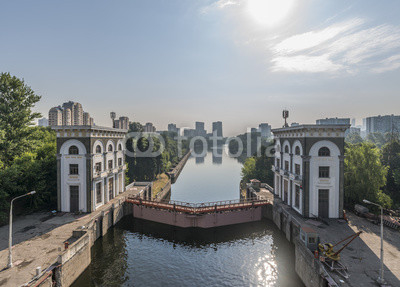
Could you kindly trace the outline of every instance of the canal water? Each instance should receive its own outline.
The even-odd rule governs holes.
[[[246,224],[215,228],[207,230],[182,229],[136,219],[128,216],[123,219],[102,238],[96,241],[92,249],[92,262],[85,272],[76,281],[73,286],[242,286],[304,286],[294,270],[294,248],[286,240],[283,234],[268,220]],[[171,199],[189,202],[215,201],[239,198],[239,187],[241,164],[236,160],[225,155],[217,157],[208,152],[204,158],[190,158],[172,189]]]

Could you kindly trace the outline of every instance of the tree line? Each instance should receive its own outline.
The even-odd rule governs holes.
[[[131,139],[127,141],[126,147],[128,151],[132,152],[134,156],[126,156],[126,161],[128,168],[127,176],[130,182],[135,181],[152,181],[156,179],[157,175],[167,172],[172,168],[179,163],[180,159],[178,149],[178,143],[175,138],[178,134],[171,132],[164,132],[160,134],[165,144],[163,152],[155,157],[144,157],[136,156],[135,151],[145,152],[149,149],[150,139],[154,142],[152,152],[159,151],[162,143],[160,141],[157,137],[143,133],[143,126],[138,122],[130,123],[129,132],[134,132],[140,134],[137,138],[137,140]],[[182,155],[186,154],[188,150],[188,141],[182,141]]]
[[[49,128],[37,127],[33,126],[33,121],[42,115],[32,110],[41,97],[34,92],[24,81],[7,73],[0,73],[0,80],[0,224],[5,224],[8,218],[9,204],[12,198],[33,190],[37,191],[36,195],[23,198],[15,203],[15,213],[26,213],[38,210],[47,210],[57,208],[57,177],[56,154],[56,133]]]

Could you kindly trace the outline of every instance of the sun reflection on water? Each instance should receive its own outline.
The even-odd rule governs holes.
[[[277,272],[277,266],[276,262],[274,258],[271,254],[269,254],[259,258],[257,264],[256,262],[255,268],[260,286],[276,286],[277,282],[278,273]]]

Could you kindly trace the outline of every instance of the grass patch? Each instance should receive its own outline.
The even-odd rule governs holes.
[[[153,181],[153,191],[152,189],[153,198],[159,193],[164,186],[168,183],[169,179],[169,177],[164,173],[159,175],[158,175],[155,181]]]

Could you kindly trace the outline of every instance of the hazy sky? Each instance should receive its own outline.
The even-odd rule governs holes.
[[[400,1],[280,0],[239,0],[89,1],[10,1],[0,3],[0,72],[9,72],[24,79],[43,98],[36,108],[47,117],[48,109],[68,100],[79,101],[99,125],[110,125],[109,112],[114,111],[119,115],[125,115],[136,121],[154,123],[158,130],[164,130],[169,122],[184,126],[194,126],[194,121],[205,121],[207,129],[211,129],[211,121],[223,120],[225,135],[237,134],[262,122],[268,122],[274,127],[282,126],[281,111],[285,107],[291,111],[290,122],[311,123],[322,117],[356,117],[361,124],[361,118],[371,115],[400,113],[400,5]]]

